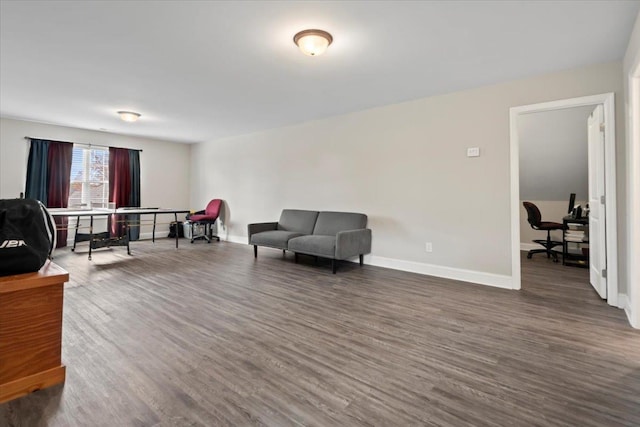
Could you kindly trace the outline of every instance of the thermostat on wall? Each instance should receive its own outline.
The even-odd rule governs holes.
[[[467,157],[479,157],[480,155],[480,151],[479,147],[472,147],[467,149]]]

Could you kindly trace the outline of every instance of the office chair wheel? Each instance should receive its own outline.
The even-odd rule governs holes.
[[[530,253],[527,254],[527,259],[532,259],[532,254]]]

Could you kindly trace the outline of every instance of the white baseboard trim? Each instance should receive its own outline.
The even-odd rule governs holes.
[[[618,305],[617,303],[618,308],[623,309],[631,326],[635,328],[640,328],[640,325],[634,324],[634,319],[632,311],[631,302],[629,297],[625,294],[618,294]]]
[[[370,265],[415,273],[432,276],[462,281],[507,289],[513,289],[513,281],[511,276],[462,269],[423,263],[390,258],[372,255],[365,255],[364,260],[365,264]],[[228,235],[224,240],[234,243],[247,244],[247,236],[236,236]],[[359,262],[356,257],[352,262]]]
[[[520,250],[522,251],[526,251],[538,249],[544,249],[541,245],[533,243],[527,243],[521,242],[520,245]]]
[[[222,236],[220,236],[222,240],[227,241],[233,243],[248,244],[248,238],[247,236],[227,235],[226,237]]]
[[[617,307],[621,309],[626,310],[631,307],[630,306],[630,302],[628,297],[626,294],[620,293],[618,296],[617,303]]]
[[[483,272],[430,264],[371,255],[364,258],[366,264],[398,270],[439,277],[507,289],[513,289],[513,281],[511,276]]]

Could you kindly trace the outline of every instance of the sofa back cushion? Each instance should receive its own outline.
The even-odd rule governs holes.
[[[304,234],[312,234],[318,215],[317,211],[298,210],[290,209],[284,209],[282,212],[277,228],[281,230],[301,233]]]
[[[367,222],[367,218],[366,214],[342,212],[320,212],[317,219],[313,233],[315,235],[324,235],[335,236],[340,231],[360,229],[366,228]]]

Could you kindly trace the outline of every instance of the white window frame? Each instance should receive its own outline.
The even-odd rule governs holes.
[[[89,146],[87,147],[79,145],[73,148],[83,149],[83,157],[82,161],[83,167],[83,175],[81,181],[75,180],[71,176],[71,186],[75,183],[81,183],[82,190],[81,197],[81,205],[90,208],[92,207],[91,194],[91,184],[98,183],[103,183],[103,188],[102,192],[103,194],[102,200],[104,200],[103,207],[107,207],[109,200],[109,186],[108,173],[105,180],[101,181],[90,181],[91,159],[91,151],[106,151],[108,154],[108,149],[97,148]]]

